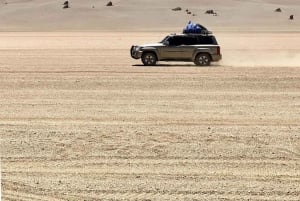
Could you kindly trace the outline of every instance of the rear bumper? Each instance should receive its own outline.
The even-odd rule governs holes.
[[[131,57],[135,59],[140,59],[142,55],[143,52],[138,50],[137,51],[137,46],[132,46],[130,50]]]
[[[221,60],[222,59],[222,55],[221,54],[219,55],[211,55],[213,63],[214,62],[216,62]]]

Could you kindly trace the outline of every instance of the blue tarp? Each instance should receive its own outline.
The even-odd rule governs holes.
[[[190,21],[189,22],[186,27],[183,31],[183,33],[202,33],[202,31],[207,30],[206,28],[199,24],[195,24]]]

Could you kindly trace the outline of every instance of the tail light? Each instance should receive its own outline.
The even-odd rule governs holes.
[[[217,50],[217,55],[221,55],[221,49],[218,45]]]

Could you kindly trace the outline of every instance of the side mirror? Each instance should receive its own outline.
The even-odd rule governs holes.
[[[165,41],[163,44],[166,46],[169,46],[169,41]]]

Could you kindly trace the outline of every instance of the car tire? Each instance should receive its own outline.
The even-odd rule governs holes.
[[[155,54],[150,52],[147,52],[143,54],[142,57],[142,61],[145,66],[152,66],[156,65],[157,59],[156,55]]]
[[[209,66],[211,62],[211,58],[209,54],[203,53],[201,53],[197,55],[194,62],[197,66]]]

